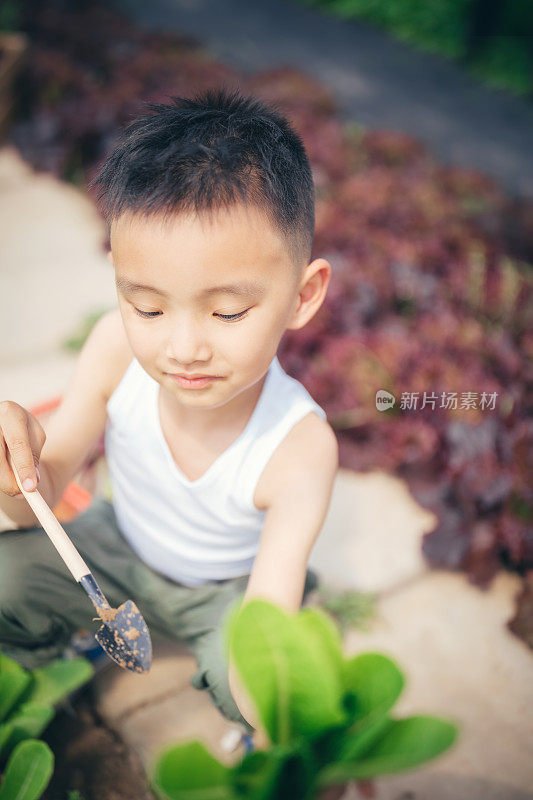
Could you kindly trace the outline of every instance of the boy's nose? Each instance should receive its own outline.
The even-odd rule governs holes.
[[[186,365],[197,362],[208,361],[211,355],[211,349],[206,341],[205,334],[201,326],[189,318],[188,320],[183,320],[174,327],[172,334],[167,344],[166,356],[170,359],[186,368]]]

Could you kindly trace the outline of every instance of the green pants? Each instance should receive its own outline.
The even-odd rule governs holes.
[[[175,582],[151,569],[131,548],[119,530],[112,504],[106,498],[97,498],[83,513],[63,526],[95,577],[111,606],[117,607],[129,598],[136,603],[152,634],[183,641],[194,654],[198,668],[189,683],[195,688],[208,691],[214,704],[225,718],[243,724],[248,731],[254,730],[242,716],[230,692],[222,631],[223,617],[235,598],[244,594],[249,575],[218,581],[210,581],[198,587],[189,587]],[[78,629],[97,630],[94,608],[86,593],[74,579],[41,527],[0,532],[0,652],[14,659],[27,669],[33,669],[61,656],[73,633]],[[303,597],[318,585],[317,573],[308,568]]]

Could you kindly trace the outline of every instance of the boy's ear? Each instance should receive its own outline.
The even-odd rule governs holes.
[[[114,264],[112,252],[110,249],[107,254],[107,257],[112,267],[113,266],[114,268]]]
[[[317,258],[306,267],[295,303],[296,307],[287,329],[298,329],[303,327],[318,311],[325,297],[331,276],[332,270],[331,265],[325,258]]]

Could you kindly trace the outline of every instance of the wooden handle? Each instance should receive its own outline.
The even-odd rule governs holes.
[[[84,561],[46,502],[37,489],[30,492],[26,491],[23,487],[16,469],[10,459],[9,450],[7,456],[20,490],[29,504],[38,520],[68,568],[77,582],[85,575],[90,574],[90,570]]]

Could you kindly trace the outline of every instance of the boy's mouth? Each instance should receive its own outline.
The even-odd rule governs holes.
[[[189,379],[210,378],[221,377],[219,376],[210,375],[206,374],[194,373],[189,374],[185,373],[167,373],[174,377],[180,377]]]
[[[201,388],[222,377],[223,376],[209,376],[189,377],[179,374],[165,373],[170,377],[180,386],[186,388]]]

